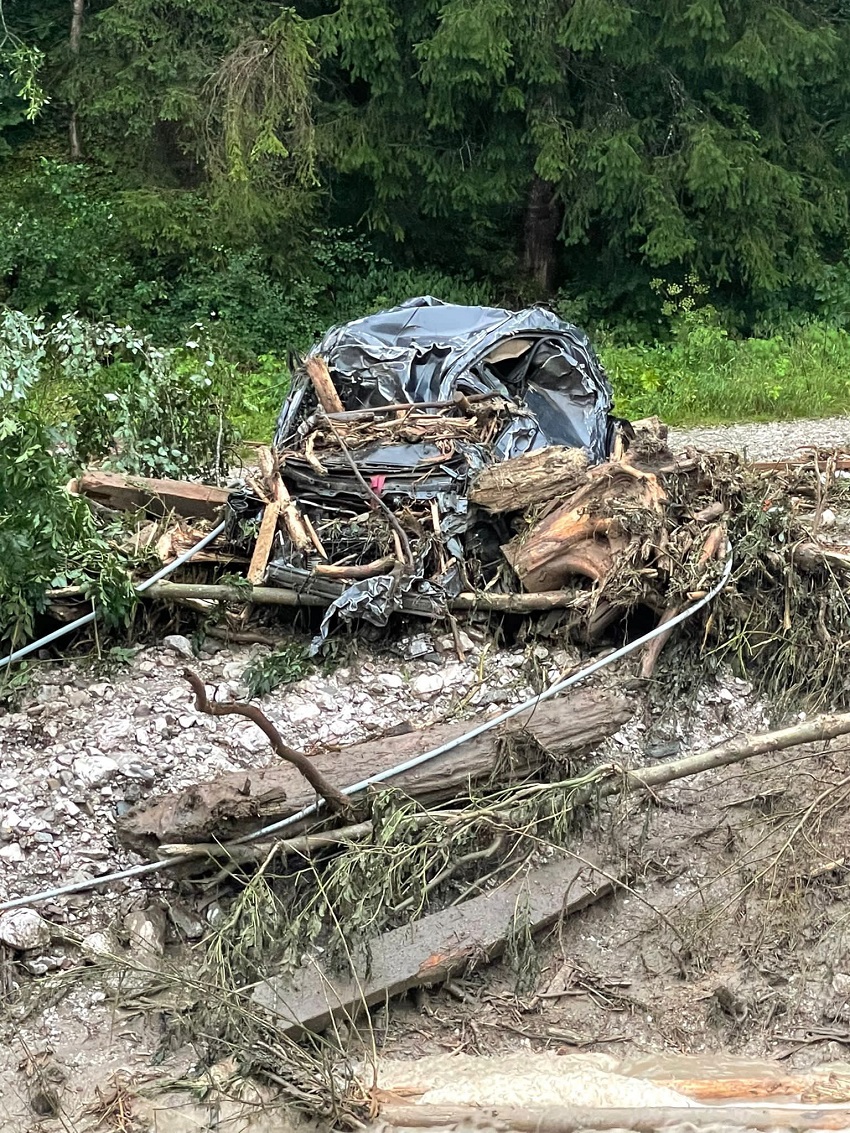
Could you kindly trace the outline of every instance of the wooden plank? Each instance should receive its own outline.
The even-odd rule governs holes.
[[[553,861],[494,891],[386,933],[370,942],[368,949],[354,956],[355,972],[344,976],[323,970],[318,962],[287,977],[274,977],[260,984],[253,993],[253,1002],[276,1015],[275,1024],[285,1033],[320,1032],[336,1014],[353,1019],[364,1009],[416,987],[438,983],[466,967],[470,960],[495,959],[503,952],[518,910],[533,932],[543,931],[564,916],[575,913],[612,892],[615,885],[598,871],[595,862],[572,859]]]
[[[252,555],[247,576],[248,582],[255,586],[263,581],[276,533],[281,510],[280,504],[276,499],[265,507],[257,540]]]
[[[596,1108],[592,1107],[552,1107],[530,1108],[487,1106],[478,1107],[402,1104],[382,1105],[380,1115],[382,1121],[397,1128],[436,1129],[483,1128],[515,1131],[519,1133],[578,1133],[582,1130],[628,1130],[632,1133],[655,1133],[664,1129],[759,1130],[781,1129],[796,1130],[844,1130],[850,1128],[850,1112],[847,1108],[823,1109],[812,1107],[750,1107],[724,1106]]]
[[[144,510],[157,516],[173,512],[187,518],[217,519],[229,496],[228,490],[208,485],[174,480],[124,476],[118,473],[87,471],[69,487],[108,507],[119,510]]]
[[[334,386],[325,360],[320,355],[314,355],[306,359],[305,370],[313,385],[320,404],[327,414],[344,413],[344,407]]]
[[[425,764],[392,778],[391,783],[426,805],[464,794],[473,782],[487,779],[500,767],[499,783],[503,784],[541,768],[551,757],[565,763],[600,744],[634,714],[632,702],[605,690],[579,689],[564,697],[555,698]],[[257,829],[266,822],[289,817],[314,801],[313,793],[295,769],[278,765],[229,773],[170,794],[146,800],[118,819],[118,835],[125,845],[138,852],[154,855],[159,844],[205,842],[218,838],[225,841]],[[338,787],[348,786],[464,734],[471,724],[456,720],[400,735],[388,736],[317,754],[313,762]],[[514,736],[512,759],[505,760],[504,740]]]

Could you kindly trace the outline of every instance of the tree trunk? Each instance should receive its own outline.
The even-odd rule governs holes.
[[[554,185],[535,175],[530,186],[524,224],[522,261],[525,274],[534,282],[543,294],[549,294],[552,290],[555,276],[556,240],[560,224],[560,207],[554,192]]]
[[[72,12],[69,42],[70,52],[75,65],[78,60],[80,52],[83,27],[85,0],[72,0]],[[82,151],[76,106],[72,106],[69,124],[69,143],[70,157],[73,162],[82,159]]]
[[[474,782],[486,782],[497,772],[501,786],[541,769],[551,757],[566,765],[617,731],[634,714],[631,702],[606,691],[585,689],[540,704],[497,729],[468,741],[442,756],[388,780],[425,806],[464,795]],[[276,765],[226,774],[167,795],[145,801],[118,820],[120,842],[138,852],[154,855],[159,844],[201,842],[242,836],[269,822],[289,817],[315,800],[315,793],[294,767]],[[320,753],[311,762],[340,789],[464,734],[471,726],[469,721],[453,721],[400,735],[390,736]]]

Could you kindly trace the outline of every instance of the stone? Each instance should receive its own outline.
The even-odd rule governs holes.
[[[0,819],[0,837],[5,838],[9,838],[16,829],[21,826],[22,820],[21,816],[15,811],[10,809]]]
[[[162,958],[165,946],[166,916],[162,908],[152,905],[145,909],[133,910],[124,917],[124,928],[129,940],[130,949],[145,963],[157,962]]]
[[[415,678],[411,686],[411,690],[418,699],[428,700],[432,699],[443,690],[444,684],[443,677],[439,674],[433,673],[425,673]]]
[[[190,642],[184,635],[173,634],[175,635],[168,635],[163,638],[162,644],[176,654],[190,660],[195,660],[195,654]]]
[[[319,716],[321,712],[320,708],[314,703],[301,700],[292,700],[286,706],[286,711],[290,721],[293,723],[301,723]]]
[[[0,914],[0,942],[15,950],[26,951],[46,947],[51,941],[51,929],[49,924],[32,909],[22,908]]]
[[[400,675],[393,673],[385,673],[375,676],[375,686],[388,691],[403,689],[406,683]]]
[[[115,953],[115,947],[109,936],[105,932],[96,931],[89,934],[83,938],[80,944],[80,950],[85,958],[92,961]]]
[[[192,940],[200,939],[204,935],[205,927],[202,921],[188,910],[178,905],[172,905],[169,909],[169,915],[177,931],[187,939]]]
[[[74,762],[73,769],[78,779],[87,786],[92,787],[100,786],[105,783],[115,775],[119,769],[117,761],[109,756],[91,754],[78,757]]]
[[[25,859],[24,851],[18,842],[12,842],[0,850],[0,860],[12,863],[22,863]]]

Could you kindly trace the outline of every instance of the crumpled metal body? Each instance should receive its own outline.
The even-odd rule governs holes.
[[[446,304],[429,296],[412,299],[398,307],[331,329],[313,350],[325,359],[346,409],[367,408],[397,403],[448,401],[458,394],[493,393],[518,402],[516,416],[495,443],[496,455],[503,460],[550,444],[585,448],[592,463],[604,461],[610,453],[612,433],[610,418],[613,390],[585,334],[540,306],[513,313],[504,309]],[[281,446],[295,429],[307,381],[293,387],[279,418],[275,440]]]
[[[583,448],[592,464],[607,460],[614,441],[611,385],[585,334],[547,309],[536,307],[516,312],[495,308],[459,306],[426,296],[331,329],[311,352],[324,358],[345,411],[376,409],[391,405],[412,405],[429,412],[465,397],[502,399],[497,428],[486,440],[458,437],[448,445],[425,438],[415,444],[373,439],[350,454],[365,479],[391,508],[436,509],[442,546],[452,562],[445,572],[426,571],[427,549],[416,557],[415,569],[402,580],[391,574],[353,583],[332,601],[313,649],[323,646],[334,620],[362,618],[383,626],[393,612],[408,609],[409,598],[416,592],[433,618],[445,617],[445,599],[466,584],[463,541],[480,535],[477,509],[469,507],[466,494],[471,477],[486,465],[551,445]],[[284,477],[294,499],[308,509],[352,516],[370,504],[342,451],[322,450],[320,463],[307,451],[306,441],[321,420],[311,383],[305,372],[298,372],[282,409],[275,434],[275,447],[286,454]]]

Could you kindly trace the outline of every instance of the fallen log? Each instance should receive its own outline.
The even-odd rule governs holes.
[[[586,856],[551,862],[485,895],[448,908],[380,936],[350,956],[352,970],[346,976],[323,970],[318,961],[288,977],[274,977],[259,984],[252,996],[254,1003],[274,1014],[276,1028],[288,1034],[319,1032],[338,1014],[352,1021],[365,1009],[418,986],[430,986],[465,968],[471,960],[494,959],[502,954],[515,921],[518,905],[523,904],[523,926],[536,934],[611,893],[616,885]]]
[[[87,471],[68,488],[107,507],[117,510],[144,510],[152,515],[161,516],[170,512],[186,518],[216,519],[229,498],[228,490],[208,485],[175,480],[125,476],[118,473]]]
[[[395,1104],[381,1106],[380,1116],[385,1123],[403,1129],[434,1129],[481,1128],[511,1130],[517,1133],[578,1133],[582,1130],[627,1130],[633,1133],[655,1133],[666,1128],[727,1130],[736,1129],[843,1130],[850,1127],[850,1109],[844,1107],[832,1109],[793,1107],[633,1107],[629,1108],[551,1107],[536,1109],[513,1107],[483,1107]]]
[[[469,492],[469,500],[491,514],[521,511],[532,505],[564,498],[581,486],[587,470],[587,457],[583,450],[558,446],[552,446],[522,454],[509,460],[487,466],[477,476]]]
[[[141,596],[145,598],[176,602],[188,599],[229,602],[235,604],[275,605],[298,607],[327,607],[345,588],[344,583],[340,584],[336,593],[327,595],[300,591],[284,587],[254,587],[251,591],[238,586],[220,584],[174,583],[163,581],[152,585]],[[511,613],[524,613],[564,608],[586,609],[589,592],[569,589],[528,594],[512,594],[483,592],[463,592],[447,603],[449,609],[459,611],[478,610]],[[335,581],[344,574],[345,579],[372,577],[361,568],[330,568],[320,564],[315,571],[317,577]],[[423,614],[421,608],[403,603],[404,612]]]
[[[520,778],[543,767],[551,758],[564,763],[590,750],[619,729],[634,713],[627,699],[600,690],[580,690],[568,696],[547,701],[502,726],[465,743],[447,754],[395,777],[391,783],[426,805],[461,796],[473,784],[497,774],[501,783]],[[125,846],[154,857],[160,844],[223,841],[252,832],[268,822],[287,818],[313,802],[316,796],[294,768],[276,766],[227,774],[159,798],[144,801],[118,820],[118,835]],[[340,789],[466,733],[469,722],[454,721],[401,735],[376,739],[317,755],[310,763]]]

